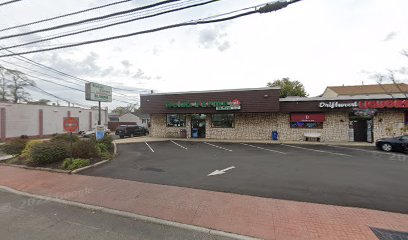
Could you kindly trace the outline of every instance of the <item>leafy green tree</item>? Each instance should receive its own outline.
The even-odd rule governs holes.
[[[281,89],[280,94],[280,98],[285,98],[289,96],[307,97],[308,95],[305,90],[304,85],[300,82],[296,80],[291,80],[288,78],[281,78],[283,79],[279,79],[272,81],[274,82],[268,82],[267,85],[269,87],[280,87]]]

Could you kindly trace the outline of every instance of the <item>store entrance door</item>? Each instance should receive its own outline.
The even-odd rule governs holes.
[[[367,142],[367,120],[365,119],[358,119],[360,120],[355,120],[353,121],[354,139],[355,142]]]
[[[206,134],[206,115],[204,114],[193,114],[191,118],[191,137],[194,138],[205,138]]]

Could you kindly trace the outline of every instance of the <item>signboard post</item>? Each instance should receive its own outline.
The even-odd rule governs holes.
[[[70,133],[70,143],[71,155],[71,159],[73,159],[73,132],[74,132],[78,131],[79,125],[79,118],[77,117],[64,117],[63,122],[63,126],[65,131]]]
[[[112,102],[112,87],[96,83],[90,82],[85,84],[85,96],[86,100],[94,101],[98,101],[98,125],[101,125],[101,102]]]

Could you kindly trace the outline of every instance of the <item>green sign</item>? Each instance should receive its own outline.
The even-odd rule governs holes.
[[[191,102],[187,101],[179,102],[167,102],[165,106],[167,107],[165,108],[216,108],[216,110],[237,110],[241,109],[240,102],[239,100],[233,100],[228,102],[218,101],[197,101]]]

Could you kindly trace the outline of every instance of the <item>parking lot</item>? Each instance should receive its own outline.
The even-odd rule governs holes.
[[[164,141],[144,142],[118,145],[118,155],[112,162],[82,172],[82,174],[185,187],[280,199],[366,208],[404,213],[408,213],[408,156],[400,153],[389,153],[378,151],[373,147],[355,147],[312,145],[209,142]]]

